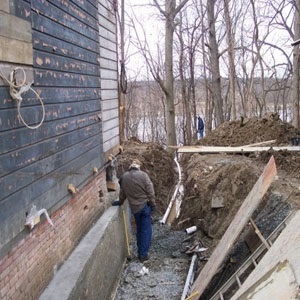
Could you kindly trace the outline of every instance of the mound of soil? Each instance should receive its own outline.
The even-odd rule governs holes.
[[[284,145],[290,145],[292,138],[300,137],[300,131],[291,125],[291,124],[281,121],[276,114],[270,114],[269,118],[261,118],[263,119],[255,118],[245,119],[243,122],[239,121],[234,121],[226,122],[221,125],[215,130],[206,135],[203,139],[197,141],[196,144],[214,146],[240,146],[264,142],[266,141],[277,140],[272,144],[277,146]]]
[[[272,183],[260,206],[254,214],[253,218],[263,235],[267,237],[288,214],[292,210],[300,208],[300,152],[284,151],[270,151],[248,154],[183,154],[179,159],[183,175],[184,196],[182,201],[180,215],[173,223],[171,229],[155,225],[153,237],[152,254],[153,258],[148,262],[149,274],[144,279],[148,282],[156,281],[154,285],[142,290],[142,299],[178,299],[178,289],[172,290],[176,295],[172,296],[171,289],[164,297],[163,289],[158,288],[159,297],[153,289],[160,285],[156,271],[159,267],[159,272],[174,267],[178,262],[172,259],[173,255],[164,248],[159,237],[174,235],[174,239],[166,239],[172,247],[172,253],[177,252],[176,258],[184,268],[178,268],[180,275],[174,273],[174,281],[169,278],[170,274],[165,274],[172,283],[180,277],[180,289],[183,286],[182,278],[187,275],[187,263],[190,259],[183,249],[184,242],[182,234],[186,228],[196,225],[198,230],[190,238],[189,243],[201,242],[208,249],[204,257],[209,256],[231,222],[240,206],[251,190],[272,155],[274,156],[279,178]],[[142,163],[142,169],[148,173],[154,184],[157,201],[157,218],[162,217],[171,199],[178,176],[172,155],[161,146],[154,143],[143,143],[133,138],[124,144],[124,151],[118,156],[117,171],[118,178],[127,169],[134,158],[138,158]],[[260,119],[256,118],[225,123],[207,135],[202,140],[195,141],[195,145],[220,146],[241,146],[275,140],[271,145],[282,146],[291,145],[291,139],[299,136],[299,131],[289,124],[281,121],[277,115],[272,114],[267,118]],[[214,279],[214,287],[218,286],[233,273],[249,254],[249,249],[241,239],[232,250],[219,273]],[[126,274],[120,287],[121,294],[129,296],[127,289],[135,288],[126,282]],[[205,263],[205,259],[201,259],[198,264],[198,274]],[[131,274],[135,272],[130,267],[130,262],[126,269]],[[214,292],[209,288],[205,297]],[[142,284],[138,289],[142,289]]]
[[[170,192],[173,188],[176,181],[176,177],[175,164],[172,155],[165,150],[162,146],[156,143],[143,143],[135,138],[132,138],[123,144],[123,152],[117,157],[116,174],[118,178],[127,170],[134,159],[138,159],[142,162],[141,170],[147,172],[153,183],[156,195],[157,213],[162,215],[168,204],[170,196]]]

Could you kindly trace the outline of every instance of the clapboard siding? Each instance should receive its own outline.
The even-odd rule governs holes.
[[[92,100],[81,102],[70,103],[60,104],[56,104],[48,105],[45,120],[44,126],[46,128],[47,122],[62,119],[66,119],[66,122],[68,122],[67,118],[70,118],[74,116],[80,116],[81,119],[85,114],[95,111],[96,117],[99,108],[99,100]],[[9,117],[10,122],[2,124],[1,129],[3,132],[9,129],[22,127],[24,126],[15,112],[15,108],[10,109],[5,111],[0,110],[0,119],[5,119],[5,116]],[[23,106],[21,109],[21,112],[24,120],[28,122],[37,123],[41,120],[42,116],[42,108],[40,107],[35,108]],[[96,122],[97,118],[95,117]]]
[[[97,52],[99,45],[97,41],[90,38],[74,30],[66,28],[63,24],[59,23],[55,23],[54,21],[49,19],[45,16],[35,13],[33,13],[32,16],[33,27],[35,30],[51,36],[52,35],[58,38],[70,43],[81,47],[88,50]]]
[[[75,161],[73,161],[59,169],[56,170],[54,174],[49,174],[41,179],[43,183],[39,185],[37,181],[31,185],[31,188],[20,190],[12,195],[3,203],[1,203],[0,217],[1,223],[1,231],[0,248],[10,241],[11,238],[16,235],[16,228],[24,228],[24,222],[27,212],[28,214],[33,203],[39,208],[41,207],[48,208],[49,213],[53,213],[53,208],[59,204],[62,205],[68,200],[67,185],[71,183],[78,187],[82,182],[82,176],[87,180],[92,178],[92,168],[98,165],[99,160],[95,158],[95,154],[99,154],[100,148],[96,148],[91,150]],[[35,202],[31,202],[33,198]]]
[[[118,107],[118,99],[109,99],[107,100],[102,102],[102,109],[103,111],[117,109]],[[107,117],[109,118],[108,115]]]
[[[106,139],[106,140],[103,144],[103,148],[106,149],[111,149],[116,145],[118,145],[119,141],[119,139],[117,131],[116,130],[113,132],[114,134],[110,139]]]
[[[97,123],[96,124],[76,130],[76,136],[73,132],[69,132],[49,139],[42,143],[42,145],[35,143],[27,147],[23,147],[8,153],[2,156],[2,160],[0,170],[1,177],[12,173],[17,170],[19,171],[23,168],[48,157],[53,156],[54,153],[58,153],[62,151],[68,147],[78,144],[85,139],[95,136],[99,137],[98,136],[99,132],[99,127]]]
[[[5,153],[40,142],[53,137],[63,134],[67,132],[71,132],[75,135],[77,130],[81,128],[93,125],[96,123],[99,128],[99,122],[98,117],[94,113],[90,113],[82,116],[75,116],[71,118],[58,120],[52,122],[49,126],[45,123],[39,128],[33,131],[27,129],[23,127],[16,130],[10,131],[6,131],[0,134],[1,142],[1,154]]]
[[[79,61],[85,61],[90,63],[92,62],[96,62],[98,58],[98,53],[93,51],[83,51],[82,47],[75,45],[69,43],[63,40],[61,40],[55,37],[50,37],[45,34],[41,32],[36,32],[34,37],[33,42],[35,49],[45,53],[54,53],[58,56],[61,56],[67,58],[72,58]]]
[[[118,139],[119,135],[118,105],[118,94],[114,93],[118,90],[118,82],[117,63],[118,61],[117,50],[114,46],[116,43],[116,20],[114,14],[114,7],[112,1],[108,1],[110,5],[103,5],[105,2],[99,2],[98,13],[99,11],[98,20],[104,30],[99,31],[100,51],[100,67],[101,87],[102,109],[103,145],[105,151],[111,148]],[[113,90],[113,93],[108,92]]]
[[[117,80],[111,80],[104,78],[101,81],[101,90],[107,90],[114,89],[114,86],[117,86],[118,83]],[[103,99],[103,97],[102,96],[102,99],[105,100],[107,99]]]
[[[105,132],[109,130],[111,130],[111,128],[117,128],[119,123],[118,118],[114,118],[112,119],[106,120],[103,124],[103,132]]]
[[[117,68],[117,61],[106,59],[101,59],[101,68],[107,69],[111,69],[116,70]]]
[[[27,0],[15,1],[16,17],[29,21],[31,25],[33,52],[33,62],[32,71],[35,91],[41,96],[46,112],[43,124],[34,131],[26,128],[17,114],[16,103],[10,98],[7,86],[0,86],[0,156],[1,160],[0,171],[0,188],[2,192],[0,196],[0,250],[12,241],[17,235],[22,233],[26,215],[34,204],[39,208],[46,208],[51,214],[71,197],[66,186],[71,183],[79,189],[93,178],[93,167],[102,168],[105,163],[105,152],[119,145],[118,95],[117,50],[116,23],[112,1],[102,0],[46,0],[35,1]],[[40,121],[42,114],[42,105],[32,92],[25,95],[21,108],[22,117],[31,125]]]
[[[103,99],[108,100],[118,99],[118,91],[115,89],[111,89],[113,90],[103,90],[101,91]],[[103,104],[106,102],[104,101],[101,103]],[[118,106],[118,101],[117,104]]]

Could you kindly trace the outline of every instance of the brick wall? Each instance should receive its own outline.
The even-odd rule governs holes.
[[[50,216],[55,227],[51,227],[46,218],[32,229],[24,239],[4,256],[0,262],[0,300],[8,300],[37,299],[43,290],[49,283],[56,269],[60,267],[82,237],[88,230],[92,224],[104,211],[106,206],[105,201],[107,194],[105,170],[98,174],[92,181],[80,190],[62,207]]]

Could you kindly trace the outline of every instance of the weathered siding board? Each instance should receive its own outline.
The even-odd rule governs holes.
[[[34,10],[41,14],[47,15],[51,19],[52,19],[56,22],[61,23],[70,28],[79,32],[83,31],[86,36],[90,36],[88,32],[98,32],[98,29],[96,25],[95,20],[97,17],[97,11],[94,6],[87,1],[71,1],[49,0],[38,1],[38,2],[34,4]]]
[[[115,80],[109,80],[105,78],[102,78],[101,83],[101,90],[113,90],[116,85],[117,87],[118,82]],[[103,100],[107,100],[105,99],[102,97]]]
[[[0,29],[1,27],[0,35],[6,37],[20,41],[31,43],[32,39],[31,26],[29,22],[21,19],[17,17],[11,15],[0,11]],[[19,27],[23,29],[21,33],[19,30]]]
[[[48,157],[63,150],[67,147],[71,147],[74,145],[78,144],[85,139],[92,137],[96,135],[99,139],[99,124],[95,124],[92,126],[85,127],[76,131],[76,135],[72,132],[57,136],[47,140],[41,144],[35,143],[28,147],[23,147],[8,153],[2,156],[0,170],[0,177],[5,176],[15,171],[18,172],[23,168]]]
[[[109,110],[113,110],[118,108],[118,100],[116,99],[108,99],[102,102],[102,107],[103,111]],[[109,118],[108,114],[107,117],[108,118]]]
[[[112,70],[102,69],[101,72],[101,76],[103,79],[104,77],[106,81],[107,79],[111,80],[115,80],[117,82],[118,77],[118,73],[116,71]]]
[[[107,59],[103,59],[102,57],[101,64],[101,68],[108,69],[117,70],[117,61]]]
[[[102,95],[103,99],[109,100],[118,99],[118,91],[115,89],[111,90],[102,90]],[[103,104],[105,101],[102,102],[102,103]],[[118,106],[118,101],[117,104]]]
[[[115,23],[114,7],[112,2],[110,1],[105,2],[108,4],[109,3],[110,4],[108,8],[107,4],[105,7],[100,1],[98,8],[98,11],[99,15],[98,20],[100,24],[104,29],[113,33],[116,34],[116,31],[117,27],[115,26],[116,22]],[[101,30],[100,33],[101,35]]]
[[[39,50],[45,53],[54,53],[59,56],[60,55],[64,57],[72,58],[76,60],[90,62],[97,62],[99,56],[97,52],[91,51],[83,51],[82,47],[69,43],[63,40],[57,39],[56,37],[52,37],[48,36],[41,32],[36,32],[33,39],[33,43],[36,50]]]
[[[44,16],[42,16],[34,12],[32,15],[33,28],[35,30],[51,36],[52,35],[65,41],[75,45],[80,46],[85,50],[85,49],[96,52],[99,46],[98,42],[89,38],[78,32],[67,28],[63,24],[56,23]]]
[[[92,168],[98,164],[98,160],[94,158],[96,153],[100,153],[101,149],[93,149],[93,153],[88,153],[79,159],[74,161],[44,178],[43,179],[43,184],[36,182],[27,189],[23,189],[10,196],[4,203],[1,203],[0,218],[1,222],[0,241],[0,248],[10,241],[12,237],[16,236],[16,228],[24,228],[25,216],[30,210],[32,203],[36,205],[38,209],[43,207],[48,208],[49,213],[53,213],[52,208],[63,205],[69,198],[66,192],[67,184],[71,183],[78,187],[82,184],[82,177],[87,178],[85,180],[92,179]]]
[[[109,139],[109,135],[108,133],[105,141],[103,144],[103,148],[106,149],[110,149],[114,147],[116,145],[118,145],[119,141],[119,135],[118,137],[117,132],[115,129],[115,131],[111,133],[114,134],[110,136],[110,137]]]
[[[71,161],[76,159],[82,155],[84,155],[91,149],[95,148],[99,143],[99,139],[98,135],[78,143],[75,147],[71,147],[59,152],[52,149],[52,155],[47,157],[48,158],[43,158],[43,163],[41,164],[39,160],[30,164],[30,165],[15,172],[1,178],[0,183],[1,197],[4,199],[14,192],[25,187],[46,175],[52,173],[62,165],[65,165]]]
[[[7,131],[0,133],[1,145],[1,150],[0,154],[6,153],[15,149],[28,146],[59,135],[72,131],[75,136],[77,130],[84,127],[93,125],[97,123],[99,128],[99,123],[98,116],[95,115],[95,113],[91,113],[83,116],[75,116],[71,118],[63,119],[55,121],[50,126],[46,126],[46,124],[44,124],[39,128],[33,131],[30,131],[26,128],[21,128],[17,130],[11,131]]]
[[[0,86],[0,137],[1,143],[0,152],[3,162],[0,166],[0,187],[3,192],[0,197],[0,227],[0,249],[16,237],[24,228],[25,217],[34,203],[38,209],[45,208],[51,213],[70,198],[66,185],[70,183],[79,188],[93,178],[93,167],[101,168],[104,164],[102,125],[100,121],[101,109],[100,45],[98,22],[98,1],[94,0],[87,1],[77,0],[68,1],[58,0],[24,1],[16,1],[16,16],[31,22],[32,26],[34,89],[39,93],[45,105],[46,114],[44,123],[38,129],[30,130],[23,125],[17,115],[16,103],[10,99],[7,86]],[[35,95],[27,95],[27,99],[22,102],[21,114],[30,123],[40,120],[41,105],[37,99],[30,99]],[[104,46],[114,53],[112,57],[113,64],[109,63],[107,69],[111,69],[109,77],[117,78],[116,67],[116,39]],[[111,93],[109,97],[114,101],[117,96],[117,81],[110,87]],[[110,142],[110,148],[119,144],[117,129],[113,127],[114,143]],[[116,126],[116,121],[106,125],[108,132],[110,126]],[[116,115],[109,114],[109,120],[118,115],[116,110]],[[114,39],[114,35],[109,34],[110,38]],[[113,138],[106,136],[107,141]],[[109,24],[109,31],[113,29]]]
[[[98,11],[99,12],[98,19],[99,23],[104,29],[99,31],[100,51],[100,62],[101,70],[100,68],[101,86],[102,110],[103,142],[104,152],[113,147],[119,138],[118,102],[118,94],[114,92],[118,91],[118,81],[117,64],[118,60],[116,44],[117,39],[116,36],[116,20],[114,12],[114,6],[112,1],[107,1],[110,5],[103,6],[103,2],[99,2]]]
[[[59,56],[47,53],[35,53],[34,60],[37,66],[38,65],[47,65],[47,70],[53,70],[62,71],[69,70],[70,73],[76,73],[90,75],[98,76],[99,72],[99,65],[95,64],[93,64],[83,61],[75,61],[72,58],[60,57]]]
[[[104,122],[103,123],[103,132],[105,132],[111,129],[112,128],[118,127],[119,122],[118,118],[115,117],[115,118],[107,120]]]
[[[120,130],[116,127],[114,128],[112,128],[104,132],[103,133],[103,139],[105,142],[114,138],[118,135],[118,130]]]
[[[71,102],[48,105],[45,120],[44,127],[46,127],[46,122],[59,120],[60,119],[65,119],[80,115],[80,118],[83,118],[85,114],[95,112],[95,121],[98,121],[96,117],[99,109],[99,100],[94,100],[92,99],[89,101],[76,102],[70,103]],[[5,111],[0,110],[0,119],[5,120],[7,116],[7,122],[2,122],[1,131],[5,131],[9,129],[22,127],[24,126],[21,122],[17,115],[17,112],[15,108],[10,109]],[[38,123],[42,116],[42,107],[33,107],[21,106],[21,112],[24,120]]]

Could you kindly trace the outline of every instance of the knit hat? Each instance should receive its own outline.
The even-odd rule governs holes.
[[[141,165],[141,163],[138,159],[134,159],[129,167],[129,169],[136,168],[136,169],[140,169]]]

